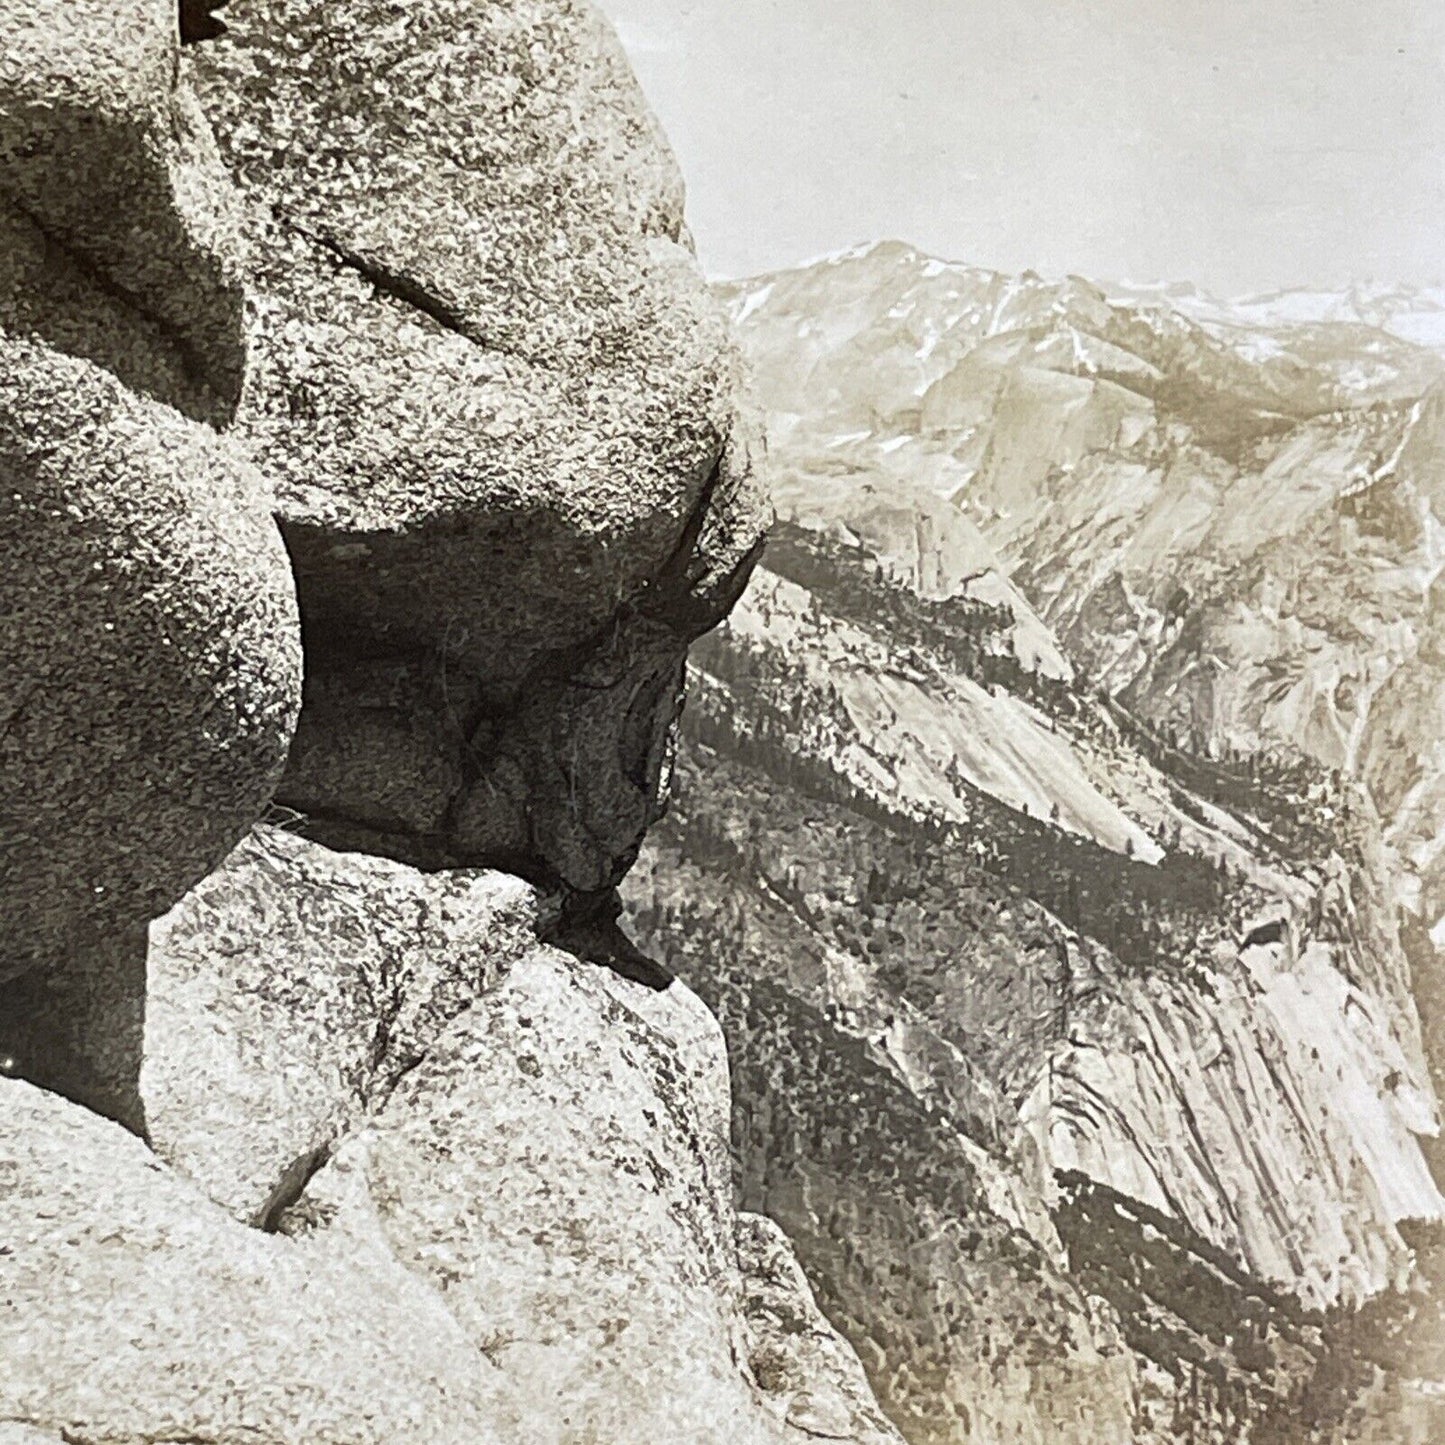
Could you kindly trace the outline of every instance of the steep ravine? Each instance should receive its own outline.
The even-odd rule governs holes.
[[[1430,1316],[1420,1245],[1445,1212],[1425,1158],[1439,1127],[1426,1047],[1398,908],[1428,891],[1427,849],[1401,847],[1401,819],[1367,760],[1384,756],[1423,836],[1426,763],[1369,741],[1384,716],[1425,745],[1429,588],[1435,575],[1435,449],[1425,441],[1443,364],[1432,354],[1359,326],[1226,332],[1151,301],[1118,302],[1085,283],[1000,278],[884,245],[728,289],[770,414],[781,520],[761,573],[731,621],[697,653],[686,730],[697,760],[651,849],[661,865],[629,883],[636,919],[689,979],[718,966],[802,1001],[863,1046],[865,1061],[985,1153],[995,1183],[987,1205],[960,1206],[959,1227],[980,1230],[1004,1198],[1038,1246],[1062,1259],[1074,1319],[1113,1319],[1134,1364],[1113,1382],[1136,1439],[1290,1440],[1433,1428],[1390,1341]],[[904,1424],[919,1439],[1052,1439],[1064,1426],[994,1382],[994,1425]],[[843,1270],[828,1243],[829,1194],[816,1186],[783,1213],[824,1296]],[[893,1263],[920,1318],[971,1247],[955,1243],[924,1268],[900,1245]],[[761,1125],[736,1138],[744,1178],[798,1152]],[[886,1354],[866,1363],[900,1423],[924,1407]],[[795,1047],[739,1023],[731,1044],[748,1068]],[[1416,711],[1372,710],[1373,697],[1416,681]],[[712,921],[712,949],[689,940],[701,914]],[[696,869],[688,894],[668,880],[682,862]],[[1079,1381],[1101,1378],[1081,1351]]]

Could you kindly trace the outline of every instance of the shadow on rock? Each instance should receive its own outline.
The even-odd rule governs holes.
[[[75,951],[67,967],[33,970],[0,986],[0,1069],[93,1110],[145,1138],[146,1123],[140,1083],[145,1038],[147,933],[141,928],[107,943]]]

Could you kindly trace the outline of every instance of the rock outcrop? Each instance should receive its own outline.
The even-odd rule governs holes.
[[[6,920],[0,976],[50,963],[81,942],[144,923],[171,905],[233,846],[272,797],[300,702],[300,649],[294,586],[264,479],[205,423],[227,413],[239,391],[243,344],[231,193],[189,91],[174,87],[174,13],[168,4],[76,4],[51,13],[11,2],[0,8],[0,458],[0,608],[6,620],[0,663],[0,901]]]
[[[440,1301],[380,1247],[365,1250],[331,1235],[299,1245],[237,1224],[186,1180],[165,1169],[140,1141],[111,1123],[21,1081],[1,1081],[5,1126],[0,1141],[4,1303],[0,1310],[0,1417],[70,1438],[129,1441],[202,1436],[221,1443],[260,1438],[283,1445],[330,1441],[494,1442],[510,1439],[501,1376],[480,1357]]]
[[[271,0],[236,18],[229,40],[200,50],[198,81],[233,172],[261,222],[250,279],[257,303],[252,375],[237,423],[257,463],[278,485],[278,516],[297,571],[311,680],[286,801],[337,828],[373,829],[399,856],[509,863],[587,893],[615,885],[655,813],[687,642],[722,616],[741,588],[758,541],[761,510],[732,343],[682,236],[681,182],[608,27],[589,6],[567,3],[364,5],[341,27],[327,4]],[[379,794],[385,774],[414,769],[418,746],[433,760],[414,809],[400,811]],[[373,698],[415,688],[406,726],[389,731]]]
[[[3,1307],[0,1311],[0,1416],[84,1438],[135,1439],[203,1431],[217,1441],[503,1441],[528,1442],[693,1440],[778,1445],[817,1437],[896,1445],[852,1353],[819,1315],[784,1241],[736,1215],[731,1195],[728,1071],[718,1024],[681,984],[660,993],[537,944],[532,890],[505,875],[435,875],[266,831],[248,842],[154,931],[141,1093],[157,1156],[113,1123],[20,1081],[7,1081],[0,1155]]]
[[[453,1019],[493,986],[535,944],[541,904],[532,889],[511,875],[452,871],[426,875],[385,859],[335,852],[282,831],[263,827],[151,930],[145,1050],[139,1090],[145,1131],[158,1155],[187,1174],[234,1215],[262,1226],[289,1190],[368,1109],[379,1106]]]
[[[617,1440],[781,1441],[808,1438],[805,1394],[817,1389],[842,1402],[865,1387],[855,1356],[827,1329],[824,1358],[804,1375],[752,1376],[748,1364],[763,1348],[744,1307],[727,1143],[726,1064],[720,1028],[696,998],[678,986],[659,994],[544,949],[528,957],[449,1029],[369,1125],[341,1148],[281,1224],[324,1218],[332,1230],[362,1229],[377,1220],[394,1255],[437,1291],[476,1347],[499,1366],[525,1403],[528,1441]],[[896,1440],[875,1409],[843,1413],[843,1439]]]
[[[11,973],[76,938],[146,922],[219,860],[263,810],[296,719],[297,651],[292,577],[266,511],[278,517],[298,592],[309,679],[291,775],[280,792],[323,836],[430,864],[503,864],[597,905],[624,873],[663,802],[687,644],[726,612],[748,577],[763,522],[753,434],[726,325],[685,243],[677,171],[606,24],[585,4],[378,8],[337,27],[324,6],[290,1],[252,8],[226,39],[200,48],[198,102],[169,5],[71,6],[52,22],[9,4],[0,147],[8,247],[3,265],[12,554],[6,601],[15,620],[5,679],[6,893],[19,917]],[[64,596],[79,646],[59,685],[45,678],[50,599]],[[98,170],[84,204],[69,181]],[[224,135],[225,174],[205,114]],[[37,788],[37,755],[58,771]]]
[[[0,191],[6,207],[33,223],[52,246],[75,258],[99,286],[153,320],[211,394],[199,407],[209,421],[225,420],[239,396],[246,362],[244,290],[238,258],[238,200],[220,164],[212,133],[191,86],[179,82],[176,8],[172,0],[78,0],[59,7],[7,0],[0,7]]]
[[[732,605],[759,549],[758,447],[727,326],[689,254],[676,169],[605,22],[572,0],[335,8],[290,0],[234,8],[156,0],[43,8],[0,0],[0,780],[0,1440],[299,1445],[801,1444],[819,1438],[898,1445],[852,1350],[824,1319],[783,1234],[734,1206],[727,1060],[719,1026],[695,995],[641,959],[615,927],[615,887],[664,802],[687,645]]]

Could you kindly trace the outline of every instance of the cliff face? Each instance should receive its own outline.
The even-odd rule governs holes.
[[[1404,339],[1431,336],[1432,296],[1266,298],[1232,310],[1195,294],[1112,297],[1076,278],[1055,284],[945,265],[898,247],[881,247],[741,290],[734,300],[770,399],[785,511],[813,523],[829,507],[889,568],[929,596],[962,566],[967,594],[983,599],[997,572],[1050,628],[1081,673],[1187,750],[1224,761],[1253,754],[1301,755],[1363,784],[1382,824],[1382,866],[1408,915],[1417,972],[1439,973],[1424,937],[1438,923],[1436,705],[1439,684],[1434,591],[1440,568],[1442,354]],[[919,531],[916,519],[943,513],[947,530]]]
[[[770,402],[785,510],[808,521],[829,505],[896,573],[931,595],[958,584],[957,567],[987,574],[990,548],[999,570],[1052,630],[1076,665],[1145,719],[1209,756],[1291,749],[1366,782],[1422,923],[1433,928],[1433,694],[1442,404],[1442,356],[1353,316],[1344,299],[1285,298],[1230,310],[1193,295],[1114,298],[1078,279],[1055,284],[941,264],[899,247],[882,247],[742,289],[734,300]],[[1361,311],[1386,326],[1397,310],[1387,297]]]
[[[759,431],[725,313],[691,260],[676,169],[606,25],[573,0],[448,5],[256,0],[229,20],[167,0],[0,8],[0,843],[0,1430],[29,1441],[524,1442],[997,1442],[1394,1440],[1437,1433],[1441,1200],[1424,1159],[1437,1111],[1419,1015],[1439,1008],[1440,789],[1433,737],[1441,362],[1354,318],[1241,314],[978,273],[880,247],[729,294],[772,415],[783,519],[763,566]],[[1426,301],[1359,297],[1391,325],[1420,329]],[[687,655],[693,643],[686,751],[674,757]],[[627,893],[650,958],[616,926]]]
[[[1412,1241],[1445,1210],[1425,1158],[1439,1125],[1419,1012],[1434,1001],[1399,909],[1430,895],[1433,853],[1403,836],[1434,837],[1430,661],[1438,356],[1363,324],[1196,319],[1158,299],[1113,299],[1086,283],[1003,278],[884,245],[726,289],[767,405],[780,521],[753,586],[727,624],[696,651],[683,786],[627,889],[650,944],[717,1003],[733,1048],[743,1200],[776,1213],[910,1439],[1069,1439],[1093,1410],[1140,1439],[1341,1439],[1424,1427],[1399,1400],[1361,1404],[1372,1362],[1397,1383],[1414,1368],[1339,1326],[1366,1299],[1411,1314],[1397,1288],[1422,1279]],[[836,1040],[833,1092],[781,1115],[768,1080],[807,1072],[817,1029]],[[875,1090],[895,1100],[864,1141],[830,1124]],[[976,1184],[938,1200],[932,1176],[966,1155]],[[856,1228],[896,1199],[908,1226]]]
[[[0,0],[0,703],[0,1181],[0,1434],[32,1441],[383,1442],[899,1441],[772,1221],[736,1210],[728,1157],[729,1085],[720,1030],[696,996],[646,963],[616,930],[614,889],[663,803],[686,647],[724,614],[748,578],[765,519],[736,351],[685,244],[676,170],[608,28],[580,3],[330,6],[285,0],[212,12],[173,0],[43,6]]]

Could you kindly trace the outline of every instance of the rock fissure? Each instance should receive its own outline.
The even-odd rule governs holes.
[[[301,1199],[312,1180],[329,1161],[337,1141],[333,1139],[323,1144],[307,1150],[289,1165],[258,1212],[253,1222],[255,1227],[265,1233],[281,1233],[286,1231],[286,1216]]]
[[[444,330],[460,336],[477,347],[512,355],[485,338],[478,336],[469,328],[465,314],[429,290],[420,282],[379,262],[362,256],[335,239],[307,226],[279,210],[272,210],[279,223],[327,253],[340,265],[365,280],[379,295],[387,297],[430,319]]]

